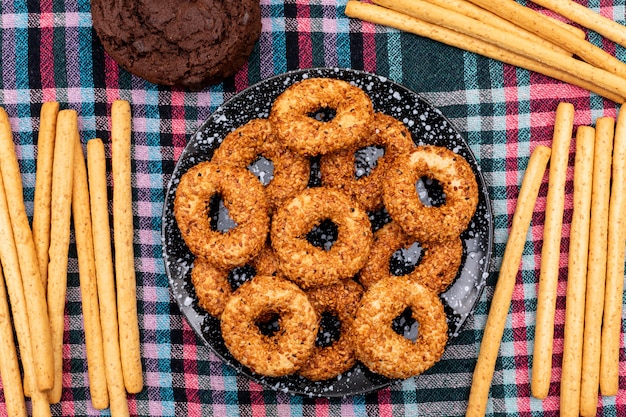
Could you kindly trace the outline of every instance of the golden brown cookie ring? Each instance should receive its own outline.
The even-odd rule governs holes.
[[[256,275],[265,275],[280,276],[279,260],[277,256],[270,243],[267,243],[264,247],[255,258],[250,261],[250,265],[254,268]]]
[[[417,147],[408,154],[400,155],[387,173],[383,186],[383,198],[385,206],[393,219],[400,224],[404,231],[421,242],[432,240],[446,240],[460,235],[467,227],[476,209],[478,202],[478,188],[475,176],[470,165],[463,157],[444,147],[428,145]],[[415,185],[418,180],[425,177],[437,180],[443,189],[446,200],[443,205],[436,207],[429,207],[423,204],[418,196]]]
[[[304,292],[293,283],[275,276],[257,276],[243,284],[234,292],[227,303],[221,316],[221,330],[225,345],[236,360],[256,373],[267,376],[278,377],[295,373],[307,360],[313,349],[319,325],[319,318]],[[273,313],[278,314],[279,330],[271,336],[262,335],[257,323],[260,318]]]
[[[393,379],[404,379],[420,374],[434,365],[442,356],[447,340],[448,325],[442,302],[437,295],[418,283],[403,277],[388,277],[377,282],[365,292],[355,318],[356,356],[371,371]],[[412,316],[418,323],[418,333],[416,341],[414,342],[395,332],[392,327],[392,321],[407,308],[411,308]]]
[[[220,317],[226,303],[232,294],[233,288],[229,280],[229,276],[232,270],[227,270],[216,267],[203,258],[196,257],[191,272],[191,281],[194,287],[198,301],[198,305],[214,317],[218,318]],[[262,248],[258,255],[248,262],[248,265],[254,268],[255,275],[278,275],[278,260],[271,246],[268,244]]]
[[[306,189],[278,210],[271,223],[271,237],[272,245],[280,261],[281,272],[288,278],[304,288],[334,284],[340,280],[353,277],[363,266],[367,260],[373,237],[368,216],[354,201],[338,190],[325,187],[317,187]],[[312,228],[328,218],[338,227],[338,236],[329,251],[312,245],[305,236]]]
[[[229,272],[215,267],[205,259],[201,258],[196,258],[191,273],[191,281],[194,287],[198,301],[198,305],[212,316],[219,318],[227,301],[232,293],[232,288],[228,278]]]
[[[455,278],[462,261],[463,251],[463,245],[459,236],[448,240],[420,243],[424,254],[414,270],[405,276],[425,286],[436,293],[440,293],[446,290]],[[374,234],[374,241],[368,261],[359,274],[359,281],[366,289],[382,278],[391,276],[389,260],[391,256],[399,249],[412,245],[416,240],[405,233],[395,221],[385,225]]]
[[[327,78],[309,78],[293,84],[278,96],[272,105],[269,118],[280,140],[288,147],[303,155],[307,156],[325,154],[345,147],[354,145],[364,138],[370,131],[374,115],[373,106],[371,100],[363,90],[343,80]],[[317,120],[309,115],[324,109],[332,109],[337,112],[329,122]]]
[[[354,351],[354,341],[353,328],[354,318],[363,293],[363,288],[353,280],[348,280],[340,283],[328,286],[315,288],[306,292],[315,310],[321,316],[325,311],[337,317],[341,325],[340,330],[340,337],[332,345],[325,347],[315,346],[313,352],[307,361],[299,371],[300,375],[310,380],[317,381],[330,379],[352,368],[356,362],[356,357]]]
[[[285,147],[276,139],[270,122],[266,119],[254,119],[243,125],[226,136],[223,141],[213,154],[212,161],[217,163],[226,162],[231,163],[244,169],[251,164],[261,155],[273,163],[273,177],[265,187],[267,198],[273,209],[281,205],[286,201],[292,198],[299,192],[307,187],[310,174],[310,162],[308,158],[299,155]]]
[[[231,165],[202,162],[191,168],[182,176],[176,192],[174,204],[174,214],[183,239],[192,253],[207,260],[218,268],[229,269],[243,265],[258,253],[265,243],[269,227],[269,210],[263,187],[256,177],[246,169],[237,168]],[[209,216],[209,201],[215,195],[221,195],[231,218],[237,226],[225,232],[214,230],[211,226]]]
[[[354,199],[367,211],[373,211],[382,207],[382,183],[384,175],[391,163],[401,153],[408,152],[415,146],[410,133],[403,123],[390,116],[380,113],[375,113],[372,132],[356,147],[347,148],[325,155],[321,158],[320,169],[323,184],[332,187],[340,189]],[[376,166],[369,175],[357,178],[355,174],[355,153],[359,148],[374,145],[383,146],[385,153],[377,161]]]

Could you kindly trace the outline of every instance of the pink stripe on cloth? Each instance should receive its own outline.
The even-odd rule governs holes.
[[[386,388],[379,391],[377,397],[378,397],[379,415],[382,417],[393,416],[393,408],[391,402],[391,392],[389,388]]]
[[[376,30],[379,26],[372,24],[368,22],[360,22],[361,28],[363,36],[363,70],[371,72],[376,72],[376,51],[375,38]]]
[[[376,47],[375,30],[371,32],[365,32],[363,35],[363,67],[364,71],[367,71],[375,73],[377,68],[376,59]]]
[[[238,92],[247,88],[249,84],[248,79],[248,63],[246,62],[242,67],[235,75],[235,87]]]
[[[54,29],[54,15],[52,12],[53,6],[51,0],[42,0],[40,3],[41,12],[40,19],[41,34],[40,53],[40,74],[43,93],[43,101],[56,101],[56,93],[54,75],[54,49],[49,47],[53,43]]]
[[[104,64],[107,81],[110,86],[119,86],[119,73],[121,70],[117,63],[107,54],[105,54]],[[119,99],[119,90],[116,88],[107,88],[106,91],[107,102],[111,103],[115,100]]]
[[[311,35],[310,37],[311,30],[310,7],[306,3],[297,8],[297,26],[299,35],[298,40],[299,60],[300,68],[308,68],[312,66],[313,48]]]
[[[249,386],[250,394],[250,398],[252,414],[252,417],[265,417],[267,414],[267,412],[263,395],[264,388],[259,384],[251,380]]]
[[[185,95],[183,91],[172,91],[171,95],[172,115],[172,142],[174,149],[174,155],[176,160],[178,159],[183,150],[186,145],[186,129],[184,103]]]
[[[188,407],[189,416],[198,416],[202,415],[201,410],[201,403],[199,394],[199,390],[203,388],[199,383],[198,368],[197,364],[198,352],[196,342],[196,334],[190,329],[183,332],[183,338],[184,344],[183,348],[184,368],[184,383]]]
[[[315,417],[329,417],[330,413],[330,407],[329,400],[326,398],[320,398],[316,400],[316,406],[315,411],[316,409]]]

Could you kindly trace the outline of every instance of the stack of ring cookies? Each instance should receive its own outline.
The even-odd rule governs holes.
[[[462,232],[467,229],[478,204],[478,187],[472,168],[463,157],[443,147],[428,145],[417,146],[404,123],[375,110],[369,96],[361,89],[340,79],[310,78],[292,84],[275,99],[267,119],[254,119],[228,133],[209,161],[197,163],[182,176],[175,194],[174,215],[182,237],[195,259],[190,276],[201,308],[219,320],[224,343],[236,360],[257,374],[273,377],[295,374],[312,381],[334,379],[360,362],[371,371],[392,379],[414,377],[437,363],[447,343],[448,325],[440,295],[454,282],[463,260]],[[391,266],[394,255],[418,244],[422,253],[409,271],[396,272]],[[418,194],[416,185],[421,180],[437,181],[445,196],[443,204],[431,204]],[[382,148],[383,153],[364,175],[356,172],[355,157],[363,148]],[[395,331],[393,321],[408,310],[419,327],[414,341]],[[220,231],[211,220],[215,198],[221,199],[231,221],[231,227]],[[273,166],[269,182],[253,174],[249,167],[262,156]],[[337,320],[339,336],[327,343],[319,335],[328,333],[323,318],[330,316]],[[244,284],[231,278],[235,269],[247,266],[255,272]],[[375,231],[370,220],[373,211],[386,213],[387,223]],[[323,246],[310,236],[324,224],[330,225]],[[319,161],[320,184],[311,180],[313,158]],[[315,117],[316,112],[331,110],[332,116],[326,118]]]

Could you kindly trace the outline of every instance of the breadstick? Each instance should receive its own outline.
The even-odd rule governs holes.
[[[77,113],[73,110],[61,110],[58,116],[54,155],[51,197],[51,238],[49,251],[48,280],[48,311],[54,351],[55,381],[53,388],[49,392],[48,400],[53,404],[57,403],[61,400],[62,388],[63,337],[64,331],[64,313],[66,302],[68,252],[70,241],[70,228],[73,172],[75,143],[78,139]]]
[[[608,215],[608,209],[610,189],[611,160],[615,120],[610,117],[602,117],[596,120],[596,133],[594,157],[592,198],[589,247],[585,309],[580,403],[580,415],[584,417],[596,416],[598,397],[600,357],[600,346],[606,270]]]
[[[558,26],[562,29],[568,32],[571,36],[576,37],[582,39],[586,39],[586,32],[579,28],[575,27],[570,24],[566,22],[561,21],[554,17],[548,15],[542,14],[548,21],[554,25]]]
[[[560,391],[560,415],[564,417],[569,416],[578,417],[580,408],[581,376],[585,305],[585,296],[588,258],[593,166],[595,129],[589,126],[582,126],[577,129],[576,140],[576,152],[574,174],[573,210],[570,232],[568,267],[568,277],[566,295],[566,303],[562,368]]]
[[[103,335],[107,335],[104,339],[104,354],[111,413],[113,417],[129,416],[129,412],[120,356],[120,352],[114,274],[112,257],[108,207],[105,152],[103,142],[99,139],[92,139],[87,142],[88,172],[92,222],[99,226],[92,229],[95,254],[97,283]]]
[[[552,153],[549,174],[549,187],[546,201],[545,218],[539,282],[537,297],[536,327],[535,331],[531,391],[533,396],[541,399],[546,397],[549,389],[552,366],[552,357],[555,308],[559,266],[561,236],[564,208],[564,190],[566,179],[570,143],[573,129],[574,107],[569,103],[560,103],[557,108],[553,138]]]
[[[570,51],[588,63],[626,79],[626,64],[602,49],[583,39],[571,36],[567,31],[547,20],[543,14],[522,5],[512,0],[468,0],[473,3],[517,24],[522,27]]]
[[[32,340],[27,307],[26,297],[22,283],[17,249],[14,238],[14,234],[11,227],[11,222],[3,178],[0,174],[0,258],[2,262],[5,277],[6,287],[9,297],[14,326],[19,346],[24,376],[24,391],[25,395],[32,397],[33,415],[45,416],[50,415],[50,408],[46,396],[38,387],[35,364],[36,352]]]
[[[22,181],[9,121],[6,111],[0,107],[0,173],[4,181],[7,204],[10,208],[10,221],[18,256],[20,274],[23,285],[23,293],[28,295],[25,299],[32,346],[32,351],[37,353],[33,358],[34,371],[36,386],[41,390],[46,390],[51,388],[54,382],[53,353],[45,293],[39,273],[38,262],[31,230],[25,208],[23,197]]]
[[[609,209],[607,255],[606,285],[601,347],[600,386],[601,394],[610,397],[618,394],[620,340],[622,323],[622,299],[624,283],[624,266],[626,230],[626,111],[620,111],[617,120],[614,141],[612,168],[612,182]]]
[[[536,60],[546,65],[559,68],[566,72],[579,78],[586,78],[591,82],[622,97],[626,96],[626,84],[625,79],[615,74],[574,58],[559,54],[540,45],[528,42],[521,42],[518,37],[499,29],[488,26],[480,22],[421,0],[374,0],[375,3],[412,16],[436,25],[444,26],[450,29],[458,31],[467,35],[480,38],[485,41],[531,59]],[[620,63],[625,69],[626,64]],[[623,74],[626,76],[626,69]],[[606,58],[607,63],[610,58]]]
[[[17,251],[13,235],[4,184],[0,174],[0,257],[6,279],[6,285],[9,296],[15,330],[19,346],[22,364],[24,371],[24,394],[29,397],[33,388],[37,389],[36,381],[31,381],[27,375],[35,375],[32,349],[31,334],[25,294],[22,282]]]
[[[619,103],[624,102],[622,97],[585,80],[571,75],[559,69],[545,65],[535,60],[520,55],[486,42],[477,37],[472,37],[395,11],[371,4],[350,0],[347,4],[345,10],[346,15],[373,23],[387,26],[428,38],[456,47],[513,65],[543,74],[580,87]]]
[[[45,291],[47,285],[48,250],[50,239],[50,199],[53,157],[57,118],[59,110],[59,102],[47,102],[42,104],[37,145],[37,165],[32,228],[32,233],[37,255],[41,279]]]
[[[91,400],[93,407],[97,409],[106,409],[109,405],[104,359],[103,342],[96,276],[94,247],[87,173],[84,156],[80,140],[77,135],[74,153],[74,170],[72,200],[72,210],[74,222],[76,245],[78,260],[85,338]]]
[[[542,146],[537,146],[531,155],[520,190],[509,236],[506,246],[483,337],[476,366],[474,371],[466,417],[475,417],[484,416],[496,361],[509,309],[523,250],[539,190],[551,152],[549,148]]]
[[[19,366],[15,342],[13,335],[13,327],[11,323],[8,300],[2,271],[0,268],[0,375],[2,379],[4,396],[7,415],[12,416],[22,416],[26,417],[27,413],[22,385],[22,379]]]
[[[535,0],[534,3],[551,10],[584,27],[592,30],[600,34],[606,38],[626,47],[626,28],[622,25],[582,5],[570,0]]]
[[[486,24],[517,35],[519,39],[532,42],[538,43],[558,53],[571,56],[572,53],[551,42],[524,29],[507,20],[466,0],[425,0],[428,2],[449,10],[460,13],[466,16]]]
[[[117,300],[122,366],[126,388],[129,393],[139,393],[143,388],[143,381],[137,311],[136,284],[133,245],[133,222],[131,176],[131,112],[129,102],[117,99],[113,104],[111,110],[112,123],[111,128],[113,183],[113,209],[115,260],[115,267],[117,290]]]

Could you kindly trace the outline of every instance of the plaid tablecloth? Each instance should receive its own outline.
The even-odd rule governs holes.
[[[226,82],[196,93],[153,85],[122,70],[105,54],[92,29],[89,0],[2,0],[0,23],[0,103],[9,113],[22,170],[27,211],[32,215],[40,105],[45,101],[59,100],[62,108],[76,109],[83,143],[94,136],[109,140],[110,102],[119,98],[130,101],[133,113],[133,194],[136,231],[134,241],[145,388],[140,394],[129,396],[131,414],[142,416],[347,416],[459,416],[465,413],[472,375],[522,176],[532,149],[538,144],[550,145],[555,111],[560,100],[576,105],[575,125],[592,124],[599,116],[615,116],[619,106],[576,87],[406,33],[350,19],[344,15],[345,0],[261,0],[263,32],[246,66]],[[493,267],[482,298],[462,331],[450,344],[440,363],[425,374],[370,394],[333,399],[300,397],[267,389],[239,375],[201,344],[179,310],[170,291],[161,252],[161,218],[165,189],[175,164],[192,132],[223,102],[251,84],[292,69],[327,66],[354,68],[385,76],[413,90],[442,111],[467,140],[482,168],[493,204],[495,227]],[[544,181],[523,257],[490,394],[487,415],[558,416],[560,368],[563,334],[568,236],[572,205],[572,171],[568,177],[564,233],[556,319],[553,374],[549,397],[543,401],[531,398],[529,389],[543,214],[548,182]],[[64,385],[62,403],[52,406],[53,416],[108,415],[92,408],[89,397],[86,358],[75,247],[72,238],[68,280],[64,358]],[[621,389],[617,397],[601,398],[599,416],[626,416],[626,357],[622,351],[620,367]],[[578,1],[624,24],[626,19],[624,0]],[[589,39],[626,61],[626,51],[590,32]],[[0,416],[7,414],[0,389]]]

